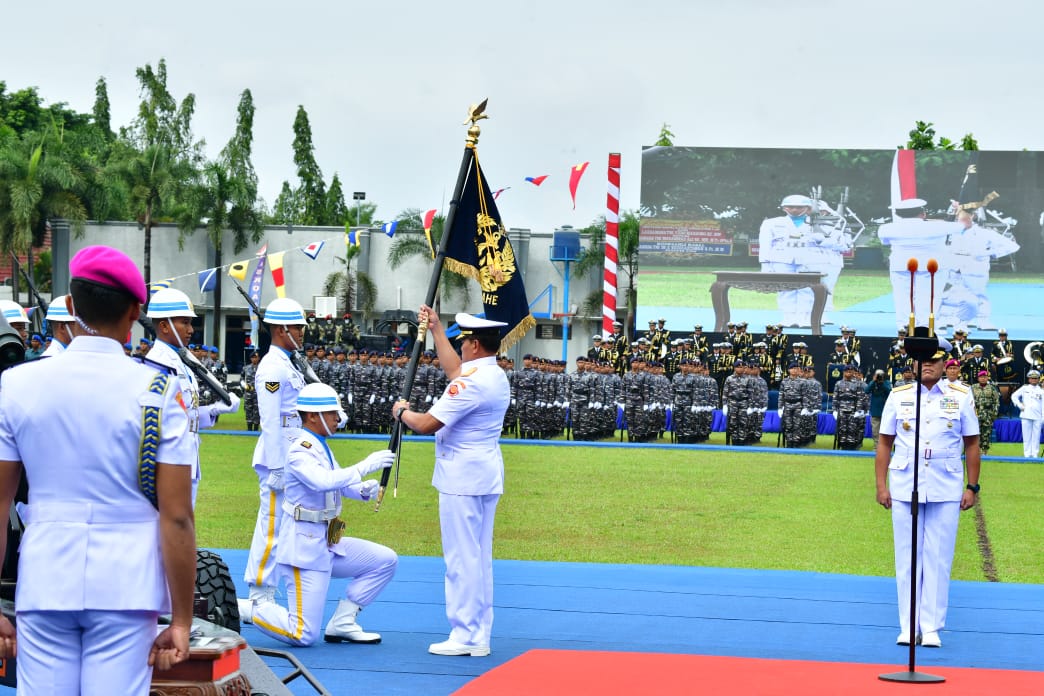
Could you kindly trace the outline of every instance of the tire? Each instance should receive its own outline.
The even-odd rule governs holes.
[[[197,549],[196,591],[207,604],[207,621],[239,633],[241,628],[235,587],[226,564],[218,554],[204,549]]]

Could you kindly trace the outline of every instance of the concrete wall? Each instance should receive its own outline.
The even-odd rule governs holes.
[[[269,254],[285,251],[284,272],[287,294],[309,310],[315,309],[314,298],[323,295],[323,283],[330,274],[343,269],[344,229],[331,227],[266,227],[261,241],[238,253],[232,253],[233,243],[230,232],[223,239],[221,283],[221,329],[214,329],[214,293],[199,293],[197,272],[217,266],[215,253],[203,228],[183,238],[176,226],[164,223],[153,228],[151,278],[154,282],[174,277],[173,287],[186,293],[195,304],[198,314],[204,318],[204,342],[219,345],[223,352],[231,342],[226,335],[232,321],[237,332],[239,323],[247,314],[247,306],[227,274],[227,266],[236,261],[255,260],[254,252],[267,242]],[[520,356],[526,353],[562,360],[561,322],[547,316],[549,312],[563,312],[564,264],[549,261],[552,233],[533,233],[523,228],[508,231],[522,272],[530,303],[550,286],[551,307],[547,293],[531,307],[539,323],[510,353],[520,364]],[[386,262],[392,241],[378,229],[362,231],[361,253],[353,262],[353,269],[367,273],[377,284],[378,296],[372,317],[353,312],[354,319],[366,330],[385,309],[416,310],[426,295],[431,273],[431,262],[413,258],[393,271]],[[68,259],[84,246],[103,244],[119,248],[143,265],[144,232],[135,222],[88,223],[84,235],[74,239],[64,224],[54,230],[54,287],[59,294],[68,288]],[[573,320],[565,358],[572,364],[577,356],[586,354],[592,335],[600,330],[601,317]],[[443,317],[451,320],[456,312],[480,313],[482,309],[478,285],[473,282],[468,304],[455,297],[443,297],[442,308]],[[601,270],[583,279],[570,278],[570,304],[581,304],[586,296],[601,285]],[[262,291],[262,306],[276,296],[270,272],[266,269]],[[299,248],[322,239],[326,244],[316,260],[309,259]],[[251,263],[244,287],[248,286],[255,263]],[[222,355],[233,364],[239,364],[238,356]],[[398,235],[421,234],[401,230]]]

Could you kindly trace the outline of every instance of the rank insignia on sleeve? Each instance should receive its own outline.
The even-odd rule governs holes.
[[[281,383],[277,381],[273,382],[265,382],[265,388],[268,392],[273,393],[277,392],[279,390]]]
[[[459,381],[455,381],[451,383],[447,391],[450,397],[454,397],[455,396],[466,388],[465,384]]]
[[[309,449],[312,447],[312,443],[310,441],[304,440],[300,443],[303,448]]]

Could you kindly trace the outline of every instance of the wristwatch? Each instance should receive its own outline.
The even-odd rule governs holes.
[[[980,490],[980,485],[978,484],[973,484],[969,483],[970,484],[967,484],[966,488],[971,491],[975,494],[978,494]]]

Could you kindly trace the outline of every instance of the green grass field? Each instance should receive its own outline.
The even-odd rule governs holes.
[[[670,267],[655,267],[647,269],[643,267],[639,277],[639,295],[642,306],[691,307],[711,307],[710,285],[716,280],[712,270],[692,270]],[[887,272],[861,271],[846,269],[840,275],[835,291],[834,306],[840,310],[892,293],[890,282]],[[732,310],[775,310],[777,305],[775,295],[737,289],[729,291],[729,305]],[[1022,274],[994,274],[991,278],[991,284],[1041,284],[1040,275]]]
[[[871,458],[750,453],[738,448],[732,452],[504,445],[507,481],[497,518],[495,557],[509,559],[781,569],[886,576],[893,575],[890,517],[875,503],[873,465]],[[983,466],[981,500],[999,581],[1044,584],[1044,465],[987,461]],[[431,440],[404,443],[398,498],[387,496],[379,514],[370,505],[346,499],[344,516],[350,533],[388,545],[403,555],[440,556],[436,491],[430,486],[434,447]],[[255,438],[205,434],[202,445],[203,477],[197,507],[197,530],[200,547],[248,548],[257,508],[257,481],[250,464]],[[953,577],[966,580],[984,580],[973,511],[963,514]],[[384,440],[334,440],[331,448],[344,466],[387,444]],[[1017,455],[1022,445],[995,445],[994,455]],[[223,416],[219,428],[236,428],[242,423],[242,413],[238,418]],[[818,447],[828,447],[830,438],[819,438]],[[715,432],[714,444],[723,444],[723,434]],[[767,433],[764,444],[774,444],[775,438]]]

